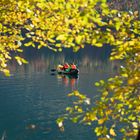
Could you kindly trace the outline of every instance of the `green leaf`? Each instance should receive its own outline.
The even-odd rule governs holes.
[[[3,69],[3,71],[5,75],[6,76],[10,76],[10,71],[7,69]]]
[[[108,94],[107,90],[106,92],[105,90],[103,93],[103,96],[107,96]]]
[[[99,82],[95,82],[95,86],[98,86],[96,87],[100,86],[100,83]]]
[[[99,81],[101,85],[104,85],[106,83],[102,80]]]

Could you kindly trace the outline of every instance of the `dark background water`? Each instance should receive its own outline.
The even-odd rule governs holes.
[[[65,125],[65,132],[60,132],[56,124],[56,120],[60,115],[64,113],[65,108],[71,103],[71,99],[67,97],[67,94],[76,89],[85,94],[89,97],[94,97],[99,94],[93,83],[101,79],[105,79],[113,75],[118,67],[118,63],[113,63],[108,61],[108,57],[111,49],[102,49],[104,50],[88,48],[77,52],[79,53],[73,53],[70,49],[60,53],[55,53],[49,50],[45,49],[38,51],[30,49],[25,51],[24,57],[29,61],[29,65],[19,66],[14,62],[11,62],[9,68],[11,69],[12,75],[11,77],[4,77],[1,73],[0,78],[0,137],[5,131],[7,140],[84,140],[86,139],[91,140],[95,140],[97,139],[91,127],[84,126],[80,124],[79,125],[68,122]],[[51,75],[50,69],[55,68],[57,64],[67,62],[74,62],[78,65],[80,72],[79,76],[77,79],[65,77],[57,75]],[[36,126],[35,130],[30,128],[30,127],[32,124]]]

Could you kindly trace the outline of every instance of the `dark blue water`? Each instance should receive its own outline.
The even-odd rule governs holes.
[[[87,126],[80,125],[74,124],[69,122],[65,123],[65,131],[63,132],[60,131],[56,124],[56,119],[62,114],[63,114],[65,109],[71,102],[70,98],[67,97],[67,94],[76,89],[85,94],[89,97],[93,97],[99,94],[93,83],[101,79],[105,79],[114,74],[114,69],[118,64],[109,63],[107,59],[103,61],[98,58],[94,57],[90,51],[90,53],[86,52],[85,53],[69,55],[64,53],[57,54],[51,53],[50,54],[45,52],[46,53],[41,53],[27,54],[30,65],[18,67],[13,61],[10,65],[10,68],[12,72],[12,77],[4,77],[1,73],[0,78],[0,137],[5,131],[7,140],[84,140],[86,139],[91,140],[95,140],[97,139],[91,127]],[[61,62],[68,61],[70,62],[74,61],[78,64],[80,72],[78,79],[73,78],[65,77],[58,75],[51,75],[50,69],[54,67]],[[33,124],[35,127],[33,130],[31,127]]]

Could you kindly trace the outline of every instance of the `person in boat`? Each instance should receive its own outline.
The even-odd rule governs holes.
[[[66,62],[63,66],[63,70],[66,71],[68,71],[70,68],[69,64],[67,63]]]
[[[71,65],[71,69],[73,70],[77,69],[76,65],[73,63]]]
[[[57,67],[58,72],[59,70],[63,70],[63,65],[59,64]]]

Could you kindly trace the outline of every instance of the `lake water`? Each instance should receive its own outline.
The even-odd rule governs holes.
[[[60,131],[56,124],[56,119],[63,113],[65,109],[71,102],[70,98],[67,97],[67,94],[74,90],[78,90],[82,93],[84,93],[89,97],[93,97],[99,94],[93,83],[101,79],[106,79],[114,74],[117,67],[117,63],[110,63],[107,59],[108,54],[106,52],[108,51],[101,52],[101,50],[88,49],[75,54],[70,52],[58,53],[57,54],[49,51],[44,50],[40,52],[36,52],[29,51],[25,53],[25,57],[29,60],[29,64],[19,67],[15,62],[11,62],[9,67],[12,72],[12,77],[4,77],[1,73],[0,78],[0,138],[4,132],[6,136],[6,140],[84,140],[86,139],[91,140],[95,140],[97,139],[91,127],[80,125],[75,124],[68,122],[65,125],[65,131],[63,132]],[[70,62],[74,62],[79,66],[80,73],[77,79],[58,75],[54,73],[53,76],[49,69],[55,68],[57,64],[65,61]],[[35,129],[31,129],[31,125],[35,125]]]

